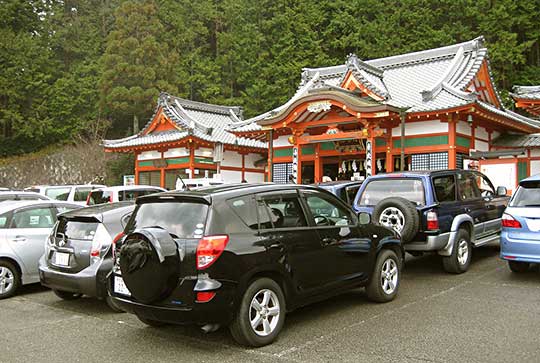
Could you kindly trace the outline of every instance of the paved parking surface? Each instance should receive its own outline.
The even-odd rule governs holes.
[[[258,349],[246,349],[236,345],[225,328],[206,336],[196,328],[171,326],[158,329],[144,326],[133,315],[112,313],[104,303],[87,297],[77,301],[61,301],[51,292],[37,285],[25,287],[19,296],[0,301],[0,362],[98,361],[103,362],[162,362],[217,361],[221,363],[245,361],[268,362],[290,361],[295,362],[323,362],[327,361],[406,362],[430,361],[437,362],[491,362],[495,361],[540,362],[540,273],[537,269],[518,276],[510,273],[505,263],[498,259],[498,248],[492,245],[475,251],[470,271],[459,276],[443,273],[439,257],[435,256],[408,258],[399,295],[396,301],[386,304],[375,304],[368,302],[363,290],[356,290],[289,314],[279,340],[272,345]]]

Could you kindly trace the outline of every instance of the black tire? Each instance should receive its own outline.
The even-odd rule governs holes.
[[[529,267],[530,264],[526,262],[512,261],[508,261],[508,265],[511,271],[515,273],[524,273],[528,271]]]
[[[149,326],[154,327],[162,327],[168,324],[166,323],[150,319],[145,318],[137,315],[137,318],[143,323]]]
[[[464,229],[459,229],[458,233],[454,242],[452,250],[452,254],[449,256],[444,256],[442,260],[443,264],[443,267],[446,272],[457,274],[463,273],[467,271],[469,267],[471,260],[472,254],[472,250],[469,233]],[[465,251],[467,255],[464,256]]]
[[[413,203],[405,198],[399,197],[390,197],[382,200],[376,205],[373,211],[373,223],[381,225],[392,229],[400,234],[402,242],[405,243],[410,242],[418,232],[419,228],[419,215]],[[397,211],[401,213],[400,217]]]
[[[282,290],[278,283],[269,278],[260,278],[253,281],[246,290],[240,302],[240,305],[237,313],[229,328],[232,335],[236,342],[245,346],[258,347],[270,344],[276,339],[284,324],[286,311],[286,305],[284,295]],[[264,297],[267,291],[271,291],[274,295],[268,294],[269,298],[266,305],[262,305],[263,313],[260,313],[251,305],[256,296]],[[264,331],[257,334],[256,329],[261,326],[264,330],[265,324],[269,327],[274,326],[267,335]],[[269,304],[272,309],[277,307],[274,305],[276,298],[279,305],[277,306],[278,316],[272,315],[268,309]],[[251,318],[259,316],[260,323],[252,329]],[[262,304],[258,298],[257,302]],[[254,312],[257,316],[252,316]],[[274,324],[274,319],[277,319]]]
[[[54,294],[60,298],[64,300],[74,300],[78,299],[82,297],[82,294],[59,290],[53,289]]]
[[[12,263],[8,261],[4,260],[0,260],[0,300],[11,297],[17,292],[21,285],[21,275],[18,268]]]
[[[375,302],[383,303],[391,301],[396,297],[399,289],[401,273],[401,260],[393,250],[387,249],[382,249],[378,255],[374,266],[371,278],[366,288],[367,295],[369,299]]]
[[[117,313],[121,313],[126,312],[123,310],[115,304],[110,295],[105,298],[106,305],[107,304],[111,310]]]

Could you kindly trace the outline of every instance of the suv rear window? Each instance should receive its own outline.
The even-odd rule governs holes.
[[[526,182],[522,182],[516,192],[514,196],[510,202],[510,207],[540,207],[540,181],[530,181]]]
[[[425,205],[425,198],[423,184],[420,179],[408,178],[404,179],[394,178],[390,179],[377,179],[370,181],[364,190],[359,200],[360,205],[376,205],[383,199],[390,197],[401,197],[420,205]]]
[[[203,236],[208,208],[207,204],[177,201],[175,202],[166,202],[144,203],[137,206],[126,228],[126,232],[130,233],[137,229],[147,227],[161,227],[165,229],[176,238],[199,238]]]
[[[70,239],[85,240],[93,240],[98,224],[97,222],[87,222],[71,220],[61,218],[57,227],[56,234],[62,233],[65,237]]]

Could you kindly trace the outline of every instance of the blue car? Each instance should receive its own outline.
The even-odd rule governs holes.
[[[513,272],[524,272],[528,270],[530,263],[540,263],[540,174],[522,180],[519,185],[502,217],[501,254],[501,258],[508,261],[509,267]]]

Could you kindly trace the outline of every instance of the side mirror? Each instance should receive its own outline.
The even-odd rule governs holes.
[[[506,196],[507,194],[507,188],[503,186],[498,186],[496,192],[497,196]]]
[[[361,225],[365,225],[370,223],[371,219],[371,217],[369,213],[363,212],[361,213],[360,213],[358,217],[359,223]]]

